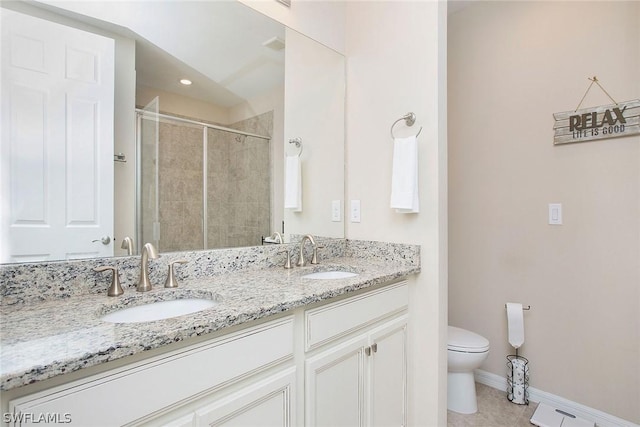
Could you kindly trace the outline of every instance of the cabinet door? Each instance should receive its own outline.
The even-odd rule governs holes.
[[[277,426],[288,427],[296,425],[295,414],[294,391],[296,378],[295,373],[295,368],[291,368],[279,374],[270,377],[265,380],[249,385],[238,392],[219,400],[214,403],[196,411],[195,416],[195,426]]]
[[[352,427],[364,425],[365,380],[364,349],[367,343],[366,336],[362,336],[321,353],[307,360],[305,364],[305,426],[347,426]]]
[[[375,426],[406,426],[407,379],[406,356],[406,339],[407,317],[403,316],[371,332],[370,337],[370,356],[366,359],[369,365],[370,385],[369,418],[368,425]]]

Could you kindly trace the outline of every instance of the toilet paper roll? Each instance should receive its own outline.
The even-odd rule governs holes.
[[[512,363],[512,368],[511,372],[512,372],[511,380],[513,384],[518,385],[524,385],[528,380],[528,366],[523,359],[514,359],[510,362]]]
[[[507,310],[508,330],[508,342],[516,349],[520,348],[524,342],[524,330],[523,311],[522,304],[518,303],[507,303],[506,306]]]
[[[513,403],[520,404],[525,404],[526,402],[525,389],[525,385],[523,384],[521,385],[514,385],[513,388],[512,396],[511,400]]]
[[[519,359],[511,359],[511,368],[508,373],[508,380],[509,384],[508,391],[508,397],[511,402],[518,404],[526,404],[526,397],[528,378],[529,375],[528,370],[528,366],[525,359]]]

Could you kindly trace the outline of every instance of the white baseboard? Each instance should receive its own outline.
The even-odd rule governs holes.
[[[594,421],[598,427],[640,427],[639,425],[612,415],[586,406],[535,388],[528,387],[530,402],[544,403],[556,408],[570,413],[584,419]],[[507,384],[507,378],[494,374],[479,369],[475,371],[475,378],[476,382],[480,383],[499,390],[506,392]]]

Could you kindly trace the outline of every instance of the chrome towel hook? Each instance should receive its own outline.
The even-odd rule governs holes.
[[[416,119],[416,115],[412,112],[409,112],[402,117],[396,120],[392,125],[390,131],[392,139],[395,139],[395,134],[394,136],[393,130],[394,126],[400,121],[404,119],[406,126],[410,127],[414,125]],[[422,127],[421,126],[418,132],[415,136],[417,137],[421,132],[422,131]]]

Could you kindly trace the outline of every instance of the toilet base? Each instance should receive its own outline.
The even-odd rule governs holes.
[[[477,402],[475,381],[473,371],[469,372],[448,372],[448,392],[447,409],[462,414],[472,414],[477,412]]]

